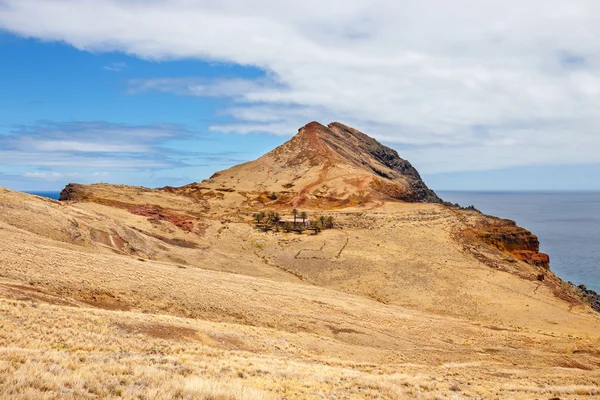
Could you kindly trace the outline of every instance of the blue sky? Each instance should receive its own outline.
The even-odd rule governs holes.
[[[229,122],[231,118],[223,114],[224,100],[186,97],[160,92],[132,93],[129,89],[129,80],[160,76],[175,78],[200,77],[208,79],[239,77],[257,77],[265,74],[259,69],[228,64],[197,61],[180,61],[158,62],[142,60],[119,53],[96,53],[81,51],[65,44],[23,38],[4,32],[0,37],[0,46],[3,61],[0,67],[1,96],[0,151],[5,153],[4,162],[0,161],[0,185],[18,190],[55,190],[72,181],[121,183],[152,186],[181,185],[206,178],[216,171],[252,159],[284,142],[286,137],[258,133],[245,135],[227,134],[209,131],[209,126],[218,122]],[[34,143],[56,144],[36,150]],[[65,141],[76,141],[80,146],[64,146]],[[94,144],[103,144],[103,148],[94,149]]]
[[[516,8],[495,0],[484,3],[466,0],[452,6],[439,0],[400,3],[382,2],[375,7],[368,1],[291,2],[285,6],[273,1],[156,0],[150,3],[110,0],[101,2],[66,0],[0,0],[0,186],[21,190],[59,190],[68,182],[106,182],[150,186],[181,185],[207,178],[216,171],[255,158],[289,139],[304,123],[340,121],[372,135],[413,163],[435,190],[600,190],[600,137],[597,132],[600,121],[600,71],[597,40],[600,10],[594,2],[581,0],[568,3],[536,0]]]

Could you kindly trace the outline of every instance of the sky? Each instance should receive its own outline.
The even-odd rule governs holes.
[[[594,0],[453,0],[344,0],[297,1],[251,0],[0,0],[0,186],[18,190],[59,190],[68,182],[108,182],[154,187],[182,185],[210,177],[216,171],[256,158],[291,138],[300,127],[313,120],[326,124],[335,120],[357,128],[393,148],[419,170],[429,186],[437,190],[600,190],[600,53],[600,3]]]

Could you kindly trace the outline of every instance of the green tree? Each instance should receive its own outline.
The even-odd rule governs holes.
[[[326,220],[326,225],[328,229],[330,229],[334,227],[334,217],[332,216],[328,216]]]
[[[264,219],[265,218],[265,214],[264,212],[260,212],[253,215],[253,216],[255,220],[257,225],[261,223]]]
[[[311,226],[315,233],[315,235],[322,231],[322,223],[319,221],[315,221]]]
[[[307,217],[308,219],[308,214],[304,211],[300,213],[300,217],[302,218],[303,225],[305,225],[306,221]]]
[[[305,230],[305,226],[302,224],[300,225],[298,225],[296,229],[298,233],[302,234]]]
[[[271,211],[267,212],[264,218],[265,226],[266,227],[272,225],[273,219],[273,212],[269,212]]]
[[[323,215],[322,214],[319,218],[319,222],[320,221],[322,227],[325,227],[326,225],[326,217]]]
[[[283,228],[285,232],[290,232],[293,228],[291,223],[289,222],[285,222]]]
[[[298,210],[297,209],[293,209],[292,214],[293,212],[294,222],[294,226],[296,226],[296,221],[298,213]]]

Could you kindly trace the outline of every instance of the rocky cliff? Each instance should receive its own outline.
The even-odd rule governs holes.
[[[529,231],[517,225],[514,221],[490,216],[483,215],[477,211],[469,211],[472,216],[468,225],[460,231],[459,236],[469,244],[468,248],[479,254],[479,245],[483,244],[487,245],[526,263],[544,270],[550,270],[550,260],[547,254],[539,252],[539,241],[536,235]],[[543,274],[542,270],[539,274]]]

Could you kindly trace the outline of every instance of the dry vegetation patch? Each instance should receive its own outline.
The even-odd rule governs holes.
[[[173,325],[155,324],[146,325],[142,324],[137,324],[117,323],[116,326],[124,331],[128,333],[142,334],[161,339],[179,340],[196,337],[196,331],[190,328],[174,326]]]

